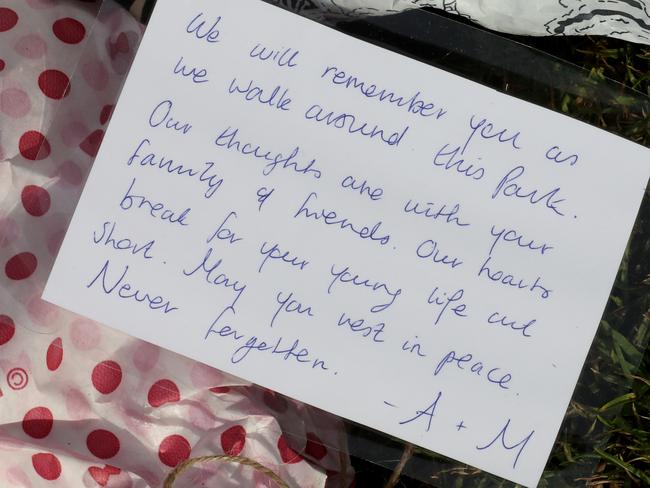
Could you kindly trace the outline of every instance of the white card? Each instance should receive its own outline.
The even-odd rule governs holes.
[[[599,322],[649,176],[649,150],[579,122],[350,37],[257,0],[160,0],[136,59],[44,293],[46,300],[128,333],[373,428],[527,486],[537,485]]]

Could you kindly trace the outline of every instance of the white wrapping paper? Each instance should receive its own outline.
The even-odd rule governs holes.
[[[291,8],[317,14],[320,8],[331,14],[358,15],[381,15],[421,7],[431,7],[459,15],[489,28],[509,33],[539,36],[592,35],[605,35],[639,43],[650,44],[650,5],[647,0],[281,0],[280,2]]]

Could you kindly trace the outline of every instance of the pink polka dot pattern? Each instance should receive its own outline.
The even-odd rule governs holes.
[[[64,144],[69,147],[78,147],[79,145],[84,139],[89,132],[89,130],[83,123],[79,121],[74,120],[66,124],[65,124],[61,130],[61,137]]]
[[[18,39],[14,46],[14,51],[21,56],[28,59],[38,59],[43,57],[47,51],[47,44],[39,34],[29,34]]]
[[[67,17],[55,21],[52,28],[54,35],[61,41],[67,44],[78,44],[84,39],[86,32],[85,28],[82,23],[75,19]]]
[[[45,189],[36,185],[28,185],[21,191],[21,200],[24,208],[31,216],[40,217],[47,213],[51,204],[51,198],[48,191]]]
[[[12,244],[16,240],[20,233],[20,230],[17,223],[16,223],[15,219],[8,217],[0,217],[0,249],[4,248]]]
[[[52,371],[56,371],[60,366],[63,360],[64,353],[62,339],[59,337],[52,342],[48,348],[46,355],[46,363],[48,370]]]
[[[99,60],[94,60],[86,63],[81,67],[82,76],[88,85],[95,90],[100,91],[105,90],[108,84],[109,78],[109,74],[104,64]]]
[[[41,299],[40,293],[37,293],[28,300],[26,305],[26,309],[31,320],[38,325],[45,329],[51,329],[60,313],[60,309],[57,307]]]
[[[56,100],[61,99],[68,95],[70,91],[70,80],[68,76],[60,70],[52,69],[48,69],[41,73],[38,78],[38,85],[42,92],[45,96]]]
[[[47,248],[49,252],[54,257],[58,252],[65,236],[66,229],[59,229],[50,233],[47,238]]]
[[[246,440],[246,431],[241,425],[236,425],[229,428],[222,433],[220,437],[221,446],[224,453],[231,456],[238,456],[244,448]]]
[[[31,103],[29,97],[26,92],[19,88],[8,88],[1,92],[0,93],[0,112],[1,112],[10,117],[15,119],[20,118],[28,114],[31,109]]]
[[[42,439],[48,436],[52,430],[54,421],[52,413],[47,407],[35,407],[27,412],[24,417],[22,423],[23,431],[30,437],[37,439]]]
[[[160,356],[160,349],[156,346],[142,341],[141,343],[137,344],[132,359],[133,363],[138,370],[142,373],[148,373],[157,363]]]
[[[90,134],[87,138],[82,141],[79,146],[86,154],[94,158],[96,156],[104,136],[103,130],[99,129]]]
[[[116,456],[120,449],[120,442],[116,435],[109,431],[102,429],[91,431],[86,440],[86,444],[89,451],[95,456],[101,459],[109,459]]]
[[[68,416],[73,420],[82,420],[88,418],[91,414],[92,409],[89,402],[84,394],[80,391],[74,388],[70,388],[65,394],[65,403]]]
[[[59,166],[58,171],[58,176],[66,183],[73,186],[77,186],[81,184],[83,180],[83,173],[79,166],[74,162],[70,160],[66,160]]]
[[[180,392],[177,386],[173,381],[166,379],[162,379],[154,383],[149,390],[148,395],[148,401],[149,405],[155,408],[163,406],[164,404],[177,402],[181,400]]]
[[[36,257],[33,253],[27,252],[22,252],[11,257],[5,264],[5,275],[11,280],[17,281],[27,279],[33,274],[37,267],[38,262]]]
[[[172,468],[176,467],[178,464],[188,459],[191,453],[191,445],[182,435],[172,435],[165,438],[161,443],[159,449],[159,460],[165,465]]]
[[[14,27],[18,22],[19,18],[16,12],[9,8],[4,7],[0,7],[0,32],[4,32],[8,31]]]
[[[0,346],[7,344],[13,337],[15,333],[15,325],[13,321],[9,316],[5,315],[0,315]]]
[[[96,323],[86,319],[80,319],[73,321],[70,325],[70,336],[73,346],[80,351],[88,351],[97,347],[101,340],[101,331],[99,327]]]
[[[192,383],[195,387],[205,389],[215,386],[218,386],[223,380],[223,373],[206,365],[199,363],[195,363],[192,367],[190,375]]]
[[[341,431],[306,410],[300,421],[309,438],[291,439],[293,445],[303,448],[311,463],[297,462],[302,458],[278,441],[282,432],[275,413],[264,401],[261,392],[242,381],[66,311],[42,299],[43,288],[83,185],[111,118],[118,93],[144,30],[119,5],[97,0],[0,0],[0,119],[0,186],[0,373],[0,425],[13,424],[0,439],[0,462],[0,487],[43,488],[54,486],[97,488],[133,488],[143,483],[158,487],[172,467],[194,455],[223,452],[251,456],[272,468],[290,460],[280,469],[301,488],[323,487],[324,472],[345,471],[334,448]],[[242,470],[229,484],[240,486],[269,484],[265,477],[257,483],[253,470]],[[290,422],[294,404],[272,394],[269,401],[282,411],[282,419]],[[211,485],[220,486],[219,477],[229,472],[218,468],[209,473]],[[15,166],[19,170],[4,179],[2,171]]]
[[[32,456],[32,464],[35,472],[43,479],[49,481],[57,480],[60,476],[62,470],[60,461],[54,454],[48,453],[40,453]]]
[[[50,145],[48,140],[41,132],[34,130],[29,130],[21,135],[19,141],[19,151],[24,158],[32,161],[36,161],[44,159],[48,157],[51,151]]]
[[[288,444],[283,433],[278,440],[277,445],[282,461],[287,464],[292,464],[297,463],[303,460],[303,457],[291,448]]]
[[[108,360],[109,361],[104,361],[96,365],[92,372],[92,383],[96,390],[101,393],[106,395],[114,392],[119,386],[122,380],[122,370],[120,366],[117,362]]]

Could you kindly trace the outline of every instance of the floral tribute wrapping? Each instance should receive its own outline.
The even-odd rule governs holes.
[[[40,294],[111,115],[114,104],[142,34],[142,26],[116,3],[89,0],[18,0],[0,3],[0,487],[52,487],[156,488],[181,461],[199,456],[224,454],[249,458],[271,469],[291,487],[348,487],[352,480],[342,423],[339,419],[75,315],[40,300]],[[276,486],[268,476],[246,466],[217,462],[180,474],[173,486],[265,487]]]

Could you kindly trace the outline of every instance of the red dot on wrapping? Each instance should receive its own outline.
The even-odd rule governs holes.
[[[40,453],[32,456],[32,464],[37,474],[42,478],[49,481],[57,480],[61,474],[61,465],[57,457],[50,453]]]
[[[46,159],[49,155],[51,150],[49,142],[41,132],[31,130],[24,133],[19,140],[19,149],[22,156],[27,159],[32,161]]]
[[[86,31],[82,23],[72,18],[63,18],[54,22],[52,29],[56,37],[63,42],[69,44],[77,44],[84,38]]]
[[[22,425],[23,431],[29,436],[36,439],[43,439],[49,435],[53,426],[53,416],[51,411],[45,407],[37,407],[28,411],[23,418]]]
[[[228,393],[230,390],[230,388],[228,387],[213,387],[208,390],[216,394]]]
[[[17,23],[19,18],[15,11],[8,8],[2,7],[0,10],[0,32],[7,31],[14,27]]]
[[[281,435],[278,440],[277,446],[280,453],[281,458],[284,463],[288,464],[292,464],[297,463],[303,460],[303,457],[291,448],[287,443],[284,435]]]
[[[153,384],[148,393],[148,402],[153,407],[159,407],[167,403],[172,403],[177,402],[181,399],[179,390],[176,384],[170,380],[166,379],[162,379]]]
[[[104,468],[93,466],[89,467],[88,471],[90,475],[99,485],[103,487],[107,486],[112,475],[118,475],[121,473],[121,469],[106,464]]]
[[[43,216],[49,210],[51,203],[51,198],[49,192],[45,189],[39,186],[33,185],[28,185],[21,191],[21,199],[24,209],[31,215],[37,217]]]
[[[327,454],[327,449],[323,444],[320,438],[313,433],[307,433],[307,442],[305,448],[305,453],[311,457],[319,461],[324,458]]]
[[[8,316],[4,315],[0,315],[0,346],[1,346],[9,342],[13,337],[15,333],[15,325],[12,319]]]
[[[61,338],[57,338],[49,345],[46,356],[46,362],[47,366],[50,371],[54,371],[58,369],[62,362],[63,358],[63,347]]]
[[[25,279],[32,275],[36,269],[37,265],[37,259],[34,254],[27,252],[23,252],[14,256],[8,260],[5,266],[5,272],[8,278],[12,280],[20,280]]]
[[[222,433],[220,439],[222,448],[224,453],[231,456],[236,456],[240,454],[244,447],[246,439],[246,430],[241,426],[237,425],[232,427],[231,427]]]
[[[0,71],[4,70],[4,69],[6,65],[5,61],[1,59],[0,60]]]
[[[92,382],[96,390],[103,394],[109,394],[115,391],[122,381],[122,370],[119,364],[113,361],[103,361],[95,366],[92,373]]]
[[[38,81],[39,88],[46,96],[53,99],[60,99],[65,97],[70,91],[70,80],[66,74],[58,70],[52,69],[43,71],[39,76]]]
[[[88,450],[97,457],[101,459],[109,459],[117,455],[120,449],[120,443],[118,438],[110,431],[101,429],[91,432],[88,436],[86,442]]]
[[[188,459],[191,453],[191,447],[188,441],[183,436],[177,435],[172,435],[165,438],[161,443],[159,449],[159,458],[163,464],[173,468],[177,466],[180,463]]]
[[[81,142],[79,146],[85,153],[94,158],[96,156],[104,136],[104,130],[98,129],[93,132],[89,135]]]
[[[103,125],[107,123],[113,113],[114,105],[105,105],[102,109],[101,113],[100,114],[100,123]]]
[[[263,397],[264,403],[277,413],[283,413],[287,411],[288,407],[288,403],[286,399],[281,395],[274,392],[270,390],[264,390]]]

